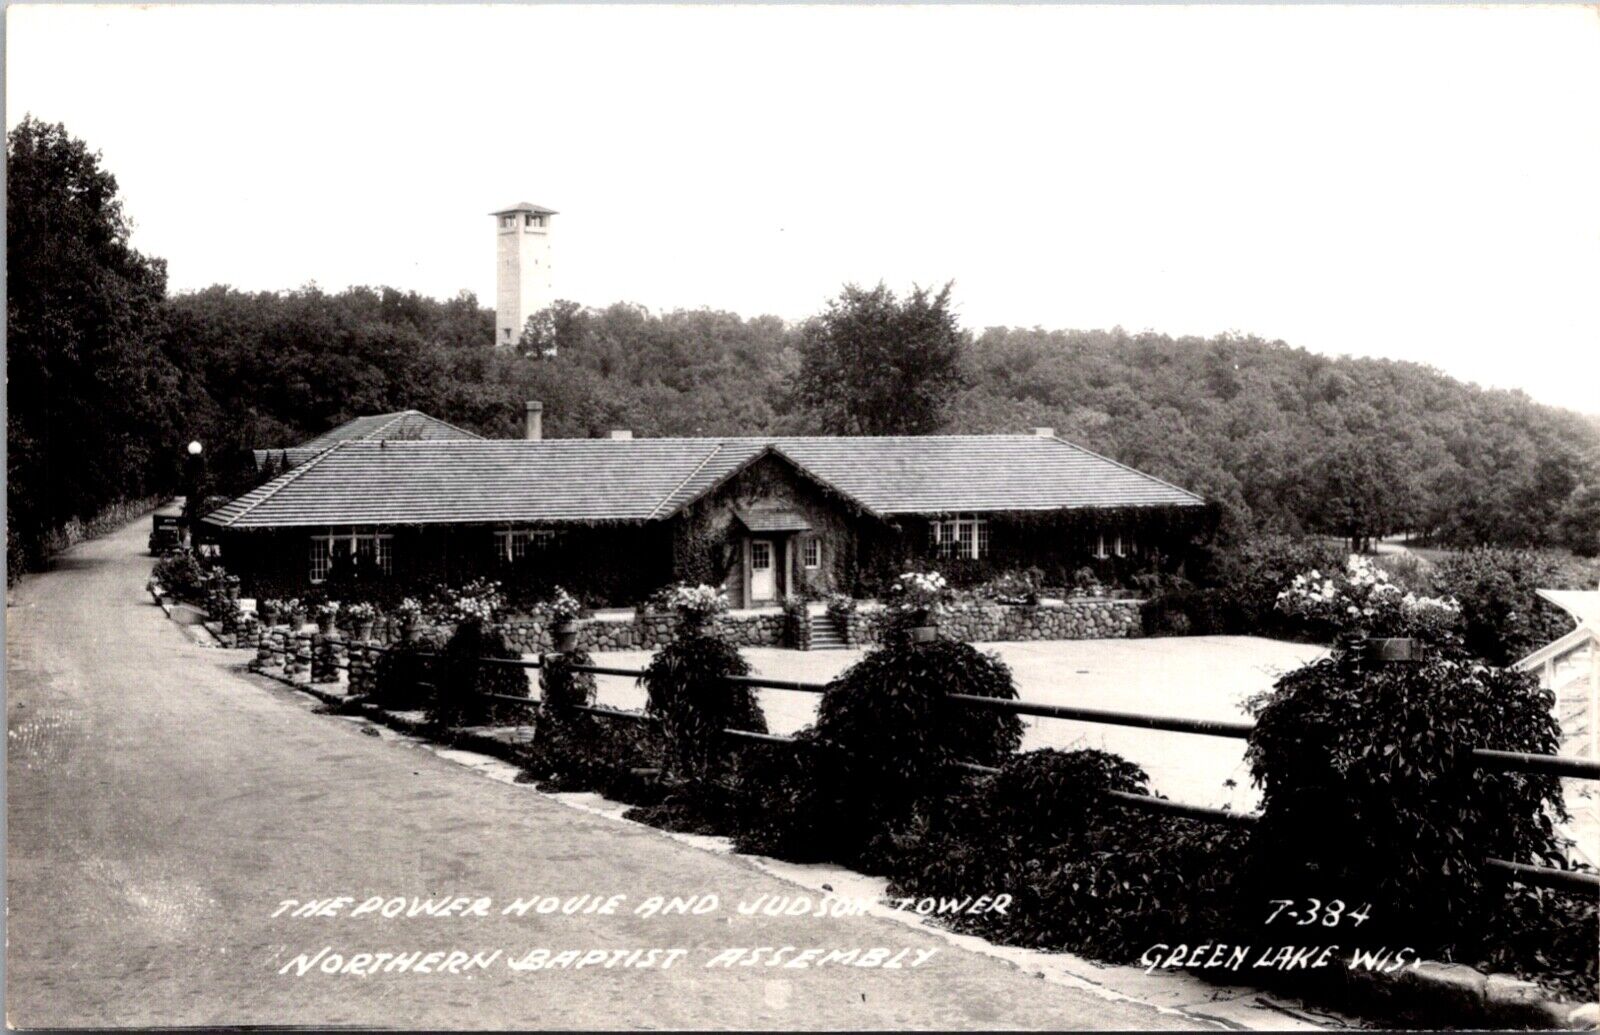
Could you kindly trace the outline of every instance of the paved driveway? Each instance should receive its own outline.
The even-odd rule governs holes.
[[[474,1028],[1147,1028],[1195,1026],[1198,1020],[1038,980],[1001,961],[954,948],[936,935],[877,918],[744,917],[727,904],[796,889],[739,858],[709,855],[653,831],[580,812],[524,788],[483,779],[431,752],[363,734],[355,724],[309,713],[304,696],[236,671],[245,654],[194,645],[148,601],[142,520],[110,537],[70,550],[52,572],[24,579],[7,611],[8,1021],[15,1026],[290,1024]],[[521,956],[531,949],[688,948],[689,961],[670,970],[513,971],[503,966],[470,973],[281,976],[285,963],[326,946],[339,954],[457,950]],[[702,964],[721,948],[785,946],[939,949],[920,969],[706,969]],[[484,918],[272,917],[280,900],[338,896],[490,896],[497,911]],[[685,896],[719,894],[723,909],[687,917],[500,915],[497,909],[520,895]]]
[[[1278,675],[1323,655],[1323,648],[1250,637],[1205,637],[1001,643],[979,645],[996,652],[1012,667],[1023,700],[1201,719],[1249,720],[1242,703],[1250,696],[1272,686]],[[1028,718],[1023,747],[1095,747],[1120,754],[1144,766],[1156,791],[1188,803],[1250,810],[1259,800],[1243,761],[1243,741],[1042,718]],[[774,678],[826,682],[860,657],[861,651],[795,651],[763,648],[744,651],[757,673]],[[816,695],[784,691],[762,691],[761,702],[774,732],[790,733],[815,719]],[[600,682],[599,703],[628,708],[642,707],[646,695],[632,680],[604,676]],[[651,652],[629,651],[596,655],[597,663],[642,668]]]

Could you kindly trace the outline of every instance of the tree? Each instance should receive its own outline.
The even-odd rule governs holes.
[[[130,227],[118,199],[116,179],[100,166],[100,157],[58,124],[45,124],[28,115],[7,137],[8,313],[8,555],[15,567],[38,561],[44,537],[72,519],[88,519],[110,504],[174,487],[178,476],[179,444],[184,434],[184,375],[163,350],[165,263],[139,254],[129,244]]]
[[[792,388],[797,401],[815,415],[818,428],[832,434],[901,435],[930,434],[943,427],[950,399],[969,382],[963,363],[970,338],[959,327],[951,310],[951,283],[934,294],[919,286],[902,302],[881,282],[871,290],[848,284],[823,313],[809,321],[801,331],[800,367]]]

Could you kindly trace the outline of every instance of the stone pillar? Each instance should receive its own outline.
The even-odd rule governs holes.
[[[336,683],[340,681],[340,673],[347,656],[346,644],[343,636],[336,630],[325,634],[320,633],[312,636],[312,650],[310,674],[310,682],[320,684]]]
[[[349,678],[348,689],[350,694],[363,696],[371,694],[375,689],[376,664],[379,653],[366,643],[355,642],[349,645]]]
[[[312,638],[311,634],[291,633],[287,638],[287,654],[283,676],[290,682],[304,682],[309,680],[312,655]]]

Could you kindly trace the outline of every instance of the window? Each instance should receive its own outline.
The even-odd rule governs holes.
[[[1105,534],[1101,533],[1097,535],[1097,542],[1094,556],[1098,558],[1103,559],[1109,556],[1106,550]]]
[[[956,519],[930,521],[930,553],[935,557],[948,558],[980,559],[988,556],[989,544],[989,531],[987,520],[972,518],[956,518]]]
[[[533,530],[503,530],[495,533],[497,542],[496,556],[504,562],[511,563],[525,559],[531,553],[538,553],[549,549],[556,535],[553,531]]]
[[[1117,534],[1114,539],[1114,544],[1113,549],[1116,556],[1120,557],[1125,556],[1124,549],[1124,542],[1122,534]]]
[[[802,547],[803,566],[807,569],[817,569],[820,565],[821,551],[819,538],[815,536],[809,536],[804,539]]]
[[[530,214],[525,214],[525,225],[528,227],[544,227],[544,217],[541,215]]]
[[[515,217],[512,215],[506,215],[501,217],[500,225],[504,228],[513,228],[515,225]]]
[[[349,529],[312,536],[310,540],[309,565],[309,579],[314,584],[324,582],[337,567],[356,573],[392,575],[392,535],[356,529]]]

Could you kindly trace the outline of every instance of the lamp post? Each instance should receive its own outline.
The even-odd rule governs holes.
[[[194,537],[202,502],[204,467],[204,445],[198,440],[191,440],[186,447],[185,470],[186,519],[184,523],[185,547],[191,549],[195,548]]]

